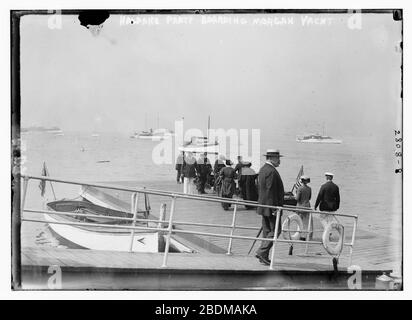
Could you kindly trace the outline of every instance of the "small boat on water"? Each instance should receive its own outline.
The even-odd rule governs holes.
[[[342,140],[332,138],[332,137],[324,135],[316,134],[309,134],[311,135],[300,136],[296,137],[296,141],[300,143],[315,143],[334,144],[341,144],[342,142]]]
[[[164,128],[160,128],[159,123],[159,115],[157,118],[157,129],[152,130],[154,129],[150,128],[148,131],[147,129],[147,114],[145,114],[145,130],[139,131],[141,132],[135,131],[133,135],[130,136],[130,138],[134,138],[146,140],[159,141],[163,140],[168,139],[174,136],[174,132],[168,129]]]
[[[201,153],[218,154],[219,152],[219,145],[218,141],[213,142],[209,142],[208,138],[206,137],[193,137],[192,136],[191,141],[184,143],[184,145],[178,148],[180,150],[178,151],[197,153]]]
[[[90,202],[86,201],[61,200],[47,203],[47,207],[53,211],[76,213],[76,216],[72,216],[52,214],[44,214],[46,221],[50,223],[50,228],[60,236],[81,247],[97,250],[122,251],[129,251],[131,240],[131,233],[130,229],[119,229],[113,225],[129,226],[133,222],[129,220],[113,219],[109,217],[132,218],[131,213],[122,212],[98,206]],[[136,230],[133,241],[132,248],[132,252],[157,252],[161,251],[164,244],[164,239],[156,232]],[[70,225],[66,223],[79,223],[80,221],[86,225]],[[143,222],[136,222],[135,226],[147,224]],[[98,224],[103,224],[97,227],[92,225],[87,225],[87,223]],[[92,214],[100,217],[87,217],[86,214]],[[140,220],[145,217],[139,216]]]
[[[323,124],[322,134],[317,133],[315,134],[310,134],[296,137],[296,141],[300,143],[313,143],[332,144],[341,144],[343,140],[333,138],[327,135],[326,136],[325,124]]]
[[[161,128],[159,129],[150,129],[147,131],[136,132],[131,136],[129,137],[134,138],[147,140],[158,141],[168,139],[174,136],[174,133],[167,129]]]

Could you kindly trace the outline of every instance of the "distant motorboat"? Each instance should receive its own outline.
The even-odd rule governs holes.
[[[342,142],[342,140],[332,138],[332,137],[324,135],[314,134],[309,134],[311,135],[298,136],[296,137],[296,141],[300,143],[314,143],[333,144],[341,144]]]
[[[91,136],[94,137],[98,137],[101,135],[97,133],[92,133]]]
[[[179,151],[197,153],[219,154],[219,144],[217,140],[213,142],[209,142],[208,138],[206,137],[197,137],[195,136],[191,138],[191,141],[184,143],[184,145],[178,148]]]
[[[46,128],[48,127],[36,126],[30,126],[32,127],[22,128],[21,129],[21,133],[25,134],[30,133],[48,133],[53,134],[59,136],[64,135],[63,131],[58,127],[57,126]]]
[[[174,136],[174,132],[164,128],[159,128],[161,129],[154,129],[156,130],[151,129],[138,132],[135,132],[131,137],[131,138],[135,138],[147,140],[158,141],[166,139],[168,139]]]
[[[174,132],[165,128],[160,128],[159,121],[159,114],[157,117],[157,129],[152,130],[154,129],[150,128],[151,129],[147,130],[147,114],[145,114],[145,130],[143,130],[139,132],[135,131],[133,135],[129,138],[134,138],[146,140],[159,141],[163,140],[168,139],[174,136]]]
[[[326,136],[325,124],[323,124],[323,129],[322,134],[318,134],[320,133],[305,135],[296,137],[296,141],[302,143],[313,143],[334,144],[341,144],[343,140],[333,138],[327,135]]]

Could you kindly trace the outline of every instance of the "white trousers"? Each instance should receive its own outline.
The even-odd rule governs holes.
[[[196,190],[194,183],[194,178],[188,178],[184,177],[183,186],[183,193],[188,194],[195,194],[195,188]]]
[[[333,222],[335,222],[339,223],[339,222],[335,216],[330,214],[320,214],[319,217],[321,223],[324,229],[325,229],[327,225]]]

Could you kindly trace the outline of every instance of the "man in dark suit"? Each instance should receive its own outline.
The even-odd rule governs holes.
[[[240,194],[243,187],[241,183],[241,175],[243,164],[242,160],[242,156],[238,155],[240,156],[237,156],[238,163],[236,165],[234,169],[236,174],[237,174],[237,192]]]
[[[205,152],[198,160],[197,162],[199,171],[199,187],[198,192],[201,194],[205,194],[205,187],[208,177],[208,176],[212,170],[212,165],[211,167],[210,161],[207,157],[207,153]]]
[[[280,165],[280,158],[281,156],[279,150],[268,149],[265,155],[267,160],[259,172],[258,179],[259,193],[258,204],[277,206],[283,206],[284,196],[284,189],[282,180],[276,168]],[[273,209],[257,207],[257,213],[262,216],[262,225],[263,237],[273,239],[275,230],[276,218],[276,213]],[[256,251],[256,256],[262,264],[270,265],[269,254],[270,250],[273,245],[273,241],[262,241],[260,248]],[[281,231],[280,222],[279,218],[278,227],[278,237]]]
[[[339,187],[334,183],[332,182],[334,174],[326,171],[325,176],[327,182],[322,185],[319,191],[315,204],[315,211],[319,205],[320,211],[335,211],[339,209],[340,201]]]

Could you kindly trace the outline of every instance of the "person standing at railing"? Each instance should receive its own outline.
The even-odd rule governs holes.
[[[184,159],[182,169],[182,174],[184,178],[183,191],[186,194],[195,194],[195,190],[196,190],[194,183],[196,176],[198,176],[198,170],[197,163],[195,158],[191,152],[188,152],[186,157]]]
[[[300,178],[302,185],[298,187],[296,195],[297,205],[299,207],[305,207],[310,208],[310,203],[312,191],[310,187],[309,188],[308,183],[310,183],[310,179],[308,176],[302,175]],[[303,228],[306,232],[308,230],[309,222],[309,218],[310,214],[303,212],[299,213],[303,223]],[[305,236],[301,236],[300,240],[306,240],[306,236],[310,240],[312,237],[312,232],[308,233],[310,234],[302,234]],[[311,230],[313,230],[313,219],[311,219],[311,221],[310,225],[312,226]]]
[[[222,187],[221,194],[222,198],[232,198],[234,194],[236,187],[235,181],[236,175],[235,171],[232,167],[233,163],[232,164],[231,160],[226,160],[226,167],[222,168],[219,175],[220,175],[222,182],[222,184],[221,189]],[[231,205],[230,203],[223,203],[222,201],[222,206],[224,210],[228,210]]]
[[[319,205],[319,211],[326,211],[330,212],[337,211],[340,205],[340,197],[339,188],[333,181],[334,174],[329,172],[325,172],[326,183],[323,184],[320,189],[315,203],[315,211]],[[324,227],[333,220],[336,219],[331,215],[325,214],[320,216],[321,223]]]
[[[259,194],[258,203],[262,205],[279,206],[283,206],[284,196],[284,188],[282,180],[276,168],[280,165],[280,157],[283,157],[278,150],[268,149],[265,155],[266,161],[259,172],[258,178]],[[273,239],[276,225],[276,209],[258,207],[257,213],[262,216],[262,230],[263,238],[268,238]],[[269,252],[273,245],[273,241],[262,241],[260,248],[256,251],[256,256],[262,264],[270,265]],[[278,237],[281,231],[281,224],[280,226],[281,219],[278,220],[278,233],[276,236]]]

